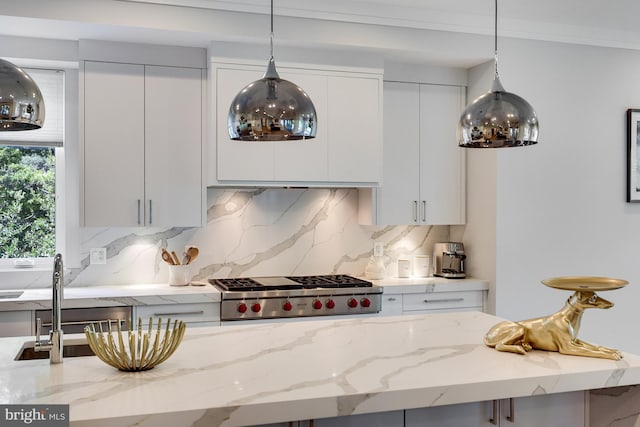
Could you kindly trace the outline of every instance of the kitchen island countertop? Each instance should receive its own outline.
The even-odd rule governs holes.
[[[640,357],[629,353],[620,361],[562,355],[534,350],[525,356],[498,352],[483,345],[482,338],[489,328],[502,319],[478,312],[364,318],[198,328],[187,329],[183,342],[172,357],[152,370],[136,373],[124,373],[108,366],[95,357],[66,358],[61,365],[49,365],[47,360],[13,361],[26,338],[0,338],[0,403],[27,404],[70,404],[71,425],[76,427],[165,426],[236,426],[357,414],[581,390],[640,383]]]

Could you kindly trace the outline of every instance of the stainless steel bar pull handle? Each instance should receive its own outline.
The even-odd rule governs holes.
[[[137,199],[137,224],[140,225],[141,223],[141,200],[139,199]]]
[[[509,413],[506,417],[507,420],[513,423],[515,422],[514,402],[514,400],[513,398],[509,398]]]
[[[414,213],[413,218],[414,222],[418,222],[418,201],[416,200],[415,199],[413,203],[414,205]]]
[[[426,303],[445,302],[463,302],[464,300],[464,298],[460,297],[459,298],[455,298],[435,299],[425,299],[424,302]]]
[[[424,199],[422,202],[422,221],[425,222],[426,222],[426,202]]]
[[[204,310],[200,310],[196,311],[176,312],[162,312],[154,313],[153,315],[157,317],[158,316],[168,316],[189,315],[200,315],[204,314]]]
[[[492,405],[492,415],[489,421],[491,424],[496,425],[498,424],[498,400],[493,400]]]
[[[149,203],[149,225],[151,225],[153,223],[152,218],[152,201],[150,198]]]

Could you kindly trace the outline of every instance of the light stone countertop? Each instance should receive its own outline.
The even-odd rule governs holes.
[[[391,277],[383,279],[377,280],[364,279],[371,281],[374,285],[383,287],[385,294],[429,293],[434,292],[468,291],[483,290],[489,290],[489,285],[488,281],[469,277],[461,279],[450,279],[439,277],[418,277],[404,278]]]
[[[65,287],[62,308],[71,308],[148,305],[213,302],[221,301],[220,290],[206,282],[195,282],[205,284],[201,286],[170,286],[166,284],[139,284],[104,286],[91,286]],[[489,287],[487,281],[473,278],[459,279],[448,279],[435,277],[415,278],[391,278],[379,280],[364,279],[372,282],[376,286],[384,287],[384,293],[391,294],[421,293],[478,290],[485,290]],[[37,288],[33,289],[0,290],[0,311],[13,311],[47,309],[51,308],[52,288]],[[16,295],[21,292],[20,296]]]
[[[170,286],[166,284],[143,284],[112,286],[99,286],[65,287],[62,308],[76,308],[167,304],[214,302],[222,301],[220,293],[214,286],[207,283],[201,286]],[[0,311],[51,309],[52,288],[36,288],[38,289],[0,290]],[[23,292],[19,297],[10,298],[13,294]]]
[[[489,328],[502,319],[480,312],[468,312],[409,316],[307,321],[187,329],[183,342],[172,357],[152,370],[136,373],[119,372],[94,357],[67,358],[61,365],[49,365],[47,360],[13,361],[25,338],[0,338],[0,404],[70,404],[71,427],[125,427],[236,426],[357,414],[599,388],[640,383],[640,357],[629,353],[620,361],[561,355],[557,353],[533,351],[525,356],[498,352],[483,345],[482,338]]]

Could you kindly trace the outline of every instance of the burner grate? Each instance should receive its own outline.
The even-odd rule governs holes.
[[[226,279],[212,279],[211,282],[216,285],[227,291],[253,291],[260,290],[264,288],[261,284],[250,278],[230,278]]]
[[[307,288],[338,288],[361,287],[372,287],[372,283],[348,275],[340,274],[335,275],[304,276],[286,277],[289,279],[303,285]]]

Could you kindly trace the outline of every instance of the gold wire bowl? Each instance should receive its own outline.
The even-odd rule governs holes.
[[[147,329],[143,331],[142,319],[138,318],[137,330],[133,331],[130,329],[126,332],[121,331],[120,322],[114,322],[118,325],[116,331],[112,331],[111,322],[107,321],[107,331],[103,331],[103,322],[98,322],[97,327],[93,323],[85,327],[84,332],[90,347],[99,359],[116,368],[123,371],[141,371],[151,369],[169,358],[177,348],[183,337],[186,326],[183,321],[175,320],[171,328],[171,319],[168,319],[165,326],[162,325],[162,318],[158,318],[156,326],[154,328],[154,318],[150,317]]]

